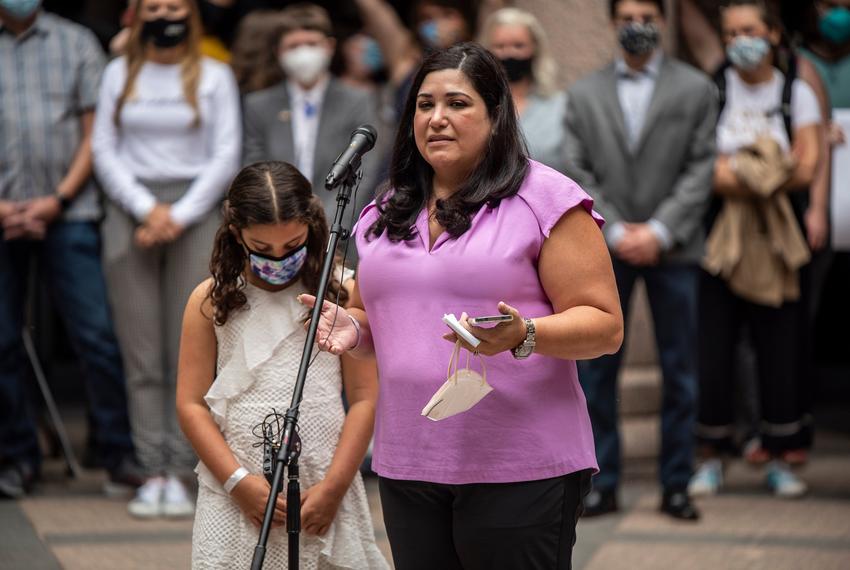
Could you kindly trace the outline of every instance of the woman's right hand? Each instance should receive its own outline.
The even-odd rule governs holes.
[[[340,355],[356,347],[360,336],[359,328],[353,323],[353,318],[344,308],[325,300],[322,306],[316,337],[316,342],[320,350],[336,355]],[[298,295],[298,301],[310,309],[314,308],[316,300],[315,296],[307,294]],[[309,326],[309,320],[304,326]]]
[[[231,496],[252,523],[258,528],[262,525],[266,505],[271,488],[267,480],[262,476],[250,474],[244,477],[232,490]],[[282,526],[286,521],[286,502],[281,493],[277,499],[274,513],[272,527]]]

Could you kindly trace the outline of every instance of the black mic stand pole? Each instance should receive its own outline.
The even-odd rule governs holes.
[[[283,435],[274,469],[270,492],[266,507],[257,545],[254,550],[251,570],[261,570],[263,564],[277,498],[282,489],[283,471],[285,466],[288,471],[287,506],[286,524],[288,536],[288,546],[289,570],[299,569],[299,549],[301,504],[297,462],[301,449],[301,442],[296,430],[300,404],[303,398],[303,390],[312,354],[322,307],[335,261],[334,256],[339,240],[347,240],[350,232],[342,226],[344,211],[348,204],[354,187],[362,176],[359,159],[351,168],[337,195],[337,207],[331,229],[318,289],[315,294],[316,302],[312,310],[308,330],[290,406],[285,415]]]

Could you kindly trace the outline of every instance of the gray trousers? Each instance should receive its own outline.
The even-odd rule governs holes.
[[[142,250],[134,243],[134,233],[138,224],[115,204],[109,203],[103,228],[104,240],[104,265],[117,336],[121,347],[127,384],[129,414],[135,445],[140,463],[151,474],[166,472],[187,473],[196,463],[195,454],[178,425],[175,404],[177,366],[183,313],[190,294],[198,284],[209,276],[209,262],[215,233],[221,221],[217,209],[190,227],[173,243]],[[163,183],[144,183],[160,202],[173,203],[187,191],[190,181]]]

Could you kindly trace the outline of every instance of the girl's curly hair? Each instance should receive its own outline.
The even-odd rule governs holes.
[[[223,222],[216,235],[210,266],[213,282],[208,295],[214,311],[214,322],[219,326],[225,324],[231,312],[245,306],[247,299],[244,292],[246,284],[245,274],[248,258],[247,252],[236,236],[241,230],[255,224],[272,224],[296,221],[308,224],[307,257],[299,279],[308,291],[317,291],[329,232],[321,200],[312,193],[310,184],[296,168],[285,162],[269,161],[255,163],[245,167],[234,178],[222,207]],[[339,294],[339,303],[345,305],[349,295],[335,276],[330,282],[326,298],[334,302]]]

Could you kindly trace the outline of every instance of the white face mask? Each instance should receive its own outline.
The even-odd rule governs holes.
[[[287,51],[280,56],[280,65],[288,77],[299,83],[308,85],[313,83],[328,69],[330,61],[330,55],[326,49],[318,46],[305,45]]]
[[[447,374],[448,378],[423,409],[421,415],[425,416],[434,421],[438,421],[469,410],[493,390],[486,380],[486,371],[483,360],[478,356],[481,363],[483,376],[469,369],[469,356],[467,356],[467,367],[462,370],[457,370],[457,363],[459,359],[461,344],[457,342],[453,351]],[[456,369],[452,375],[452,366]]]

